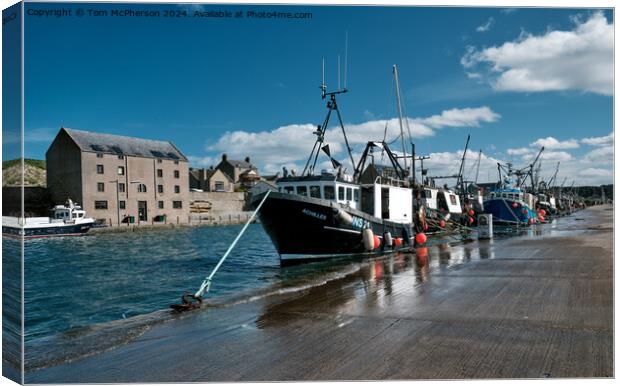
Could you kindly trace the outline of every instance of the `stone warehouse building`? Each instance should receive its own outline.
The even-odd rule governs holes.
[[[153,223],[187,223],[189,219],[189,170],[187,158],[170,142],[144,139],[61,128],[46,153],[47,175],[47,185],[52,201],[56,204],[64,203],[69,198],[81,204],[89,216],[103,221],[113,226],[131,221]]]

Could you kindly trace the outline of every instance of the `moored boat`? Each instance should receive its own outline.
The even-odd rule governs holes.
[[[414,233],[423,231],[413,213],[413,192],[407,165],[401,166],[396,155],[391,151],[386,141],[369,141],[357,164],[354,160],[336,99],[337,95],[348,92],[346,88],[328,93],[324,81],[321,87],[323,100],[328,98],[327,104],[328,112],[326,118],[314,133],[317,138],[301,175],[297,176],[291,170],[291,176],[285,168],[283,177],[276,181],[276,191],[263,192],[252,196],[252,205],[256,208],[263,202],[258,213],[261,223],[275,246],[282,264],[333,257],[381,253],[412,247],[415,243]],[[330,118],[335,111],[350,158],[353,174],[348,174],[346,168],[332,156],[325,138]],[[389,158],[394,174],[388,178],[378,176],[369,182],[360,178],[365,168],[367,159],[374,163],[373,152],[380,152]],[[333,169],[314,173],[318,157],[322,151],[331,161]],[[401,122],[401,138],[404,142],[403,127]],[[395,66],[393,75],[397,78]]]
[[[69,199],[66,205],[57,205],[52,209],[53,213],[53,217],[29,217],[23,218],[3,216],[2,221],[2,234],[10,236],[32,238],[38,237],[67,236],[80,235],[86,233],[94,224],[94,219],[86,217],[86,213],[79,205],[75,204]]]
[[[490,193],[484,201],[484,211],[493,215],[494,222],[500,223],[522,225],[530,225],[535,222],[537,218],[537,214],[532,208],[532,195],[523,191],[519,188],[512,188],[508,187],[497,189]]]

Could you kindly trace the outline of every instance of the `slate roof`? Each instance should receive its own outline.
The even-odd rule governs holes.
[[[66,128],[62,128],[73,140],[79,146],[82,151],[111,154],[176,160],[187,161],[187,159],[171,142],[145,139],[116,135],[91,132]]]
[[[234,166],[237,167],[245,169],[251,169],[255,167],[252,164],[245,161],[237,160],[232,160],[228,159],[227,161]]]

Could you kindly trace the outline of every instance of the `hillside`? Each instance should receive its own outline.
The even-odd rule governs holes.
[[[46,187],[46,168],[44,160],[28,159],[24,159],[24,184],[27,186],[37,186]],[[3,179],[2,186],[19,186],[21,182],[21,163],[19,159],[14,159],[16,160],[3,161],[2,166]]]

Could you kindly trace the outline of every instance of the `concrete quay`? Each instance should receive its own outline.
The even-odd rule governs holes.
[[[520,236],[459,244],[441,244],[418,250],[415,254],[401,254],[357,261],[351,273],[338,278],[326,279],[323,285],[299,286],[298,290],[282,289],[269,296],[187,314],[151,328],[136,340],[112,350],[26,374],[27,383],[176,382],[332,380],[473,379],[528,378],[613,377],[613,208],[599,205],[560,219],[556,223],[539,226]]]

